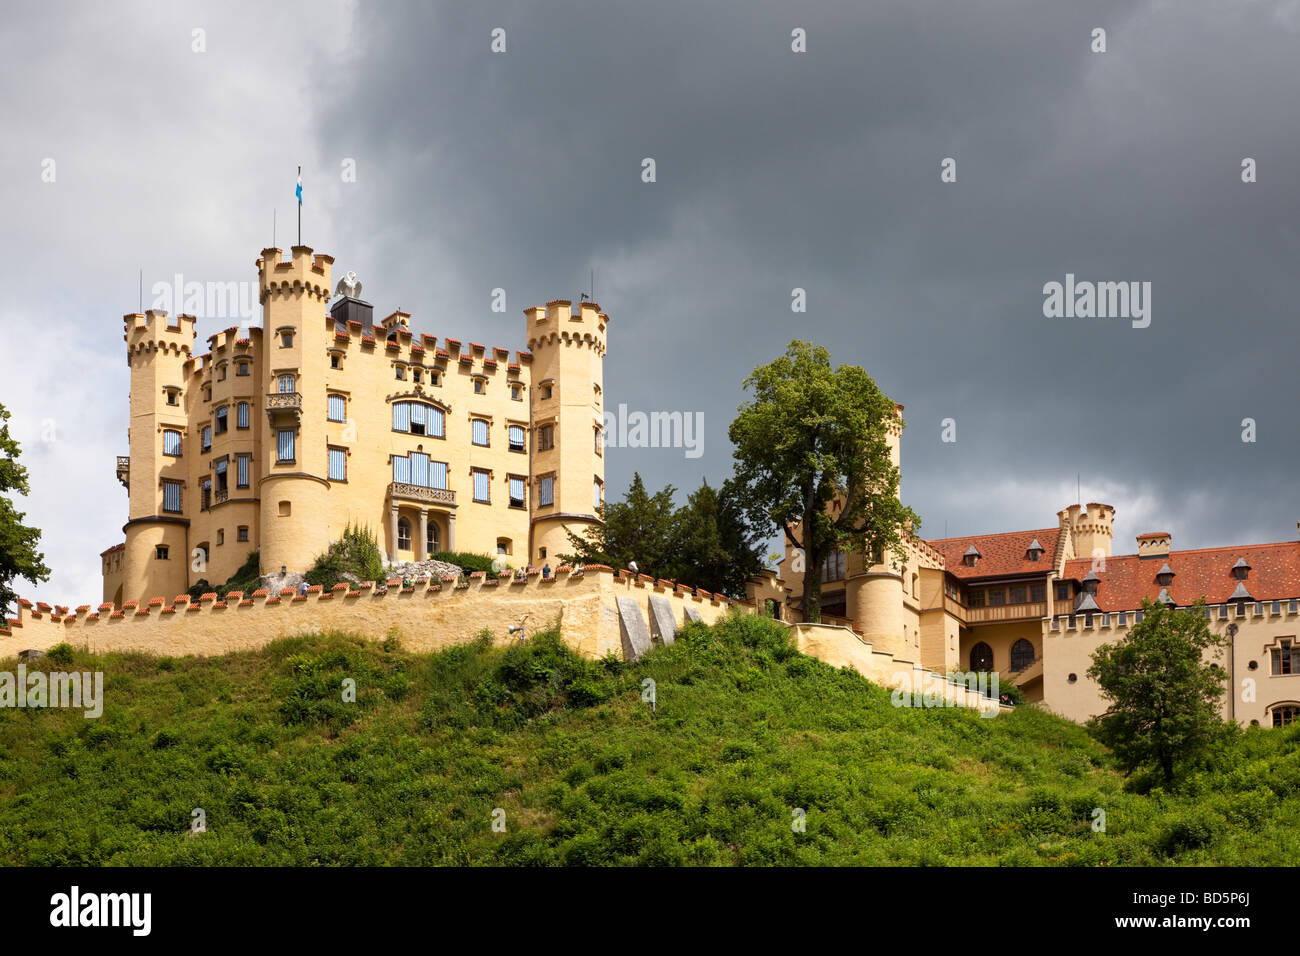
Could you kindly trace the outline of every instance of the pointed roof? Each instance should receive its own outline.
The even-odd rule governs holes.
[[[1175,576],[1176,574],[1172,569],[1167,561],[1165,561],[1156,576],[1165,575]]]
[[[1239,581],[1236,587],[1230,596],[1228,601],[1255,600],[1246,588],[1244,582]]]
[[[1074,610],[1075,613],[1098,612],[1102,610],[1091,594],[1085,592],[1080,594]]]

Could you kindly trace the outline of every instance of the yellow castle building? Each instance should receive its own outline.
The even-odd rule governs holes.
[[[258,549],[263,573],[306,571],[349,524],[373,528],[390,562],[421,560],[440,550],[499,555],[508,566],[556,564],[559,553],[569,550],[568,532],[594,524],[603,493],[602,372],[609,318],[594,302],[557,300],[525,310],[524,349],[512,350],[411,332],[409,314],[397,310],[377,322],[351,272],[331,291],[332,257],[295,245],[286,259],[276,247],[263,250],[256,263],[262,327],[231,328],[208,337],[208,350],[195,355],[195,317],[155,311],[124,316],[130,383],[129,455],[118,458],[117,472],[130,497],[124,542],[103,553],[104,600],[116,604],[183,592],[198,581],[224,582]]]
[[[1087,674],[1095,648],[1118,640],[1141,619],[1143,598],[1182,608],[1204,599],[1212,629],[1231,638],[1231,649],[1216,659],[1227,685],[1222,715],[1243,725],[1286,726],[1300,718],[1300,540],[1180,551],[1172,549],[1168,531],[1139,534],[1135,554],[1112,555],[1114,508],[1106,503],[1072,504],[1056,513],[1054,523],[1035,529],[931,540],[908,536],[903,567],[888,558],[839,551],[828,556],[820,566],[822,622],[850,628],[870,648],[938,673],[992,672],[1021,691],[1023,698],[1079,722],[1104,712],[1108,706]],[[787,619],[801,620],[805,574],[801,552],[787,539],[779,578],[767,581],[762,596],[787,605]],[[898,421],[889,429],[892,464],[900,467],[901,404]]]

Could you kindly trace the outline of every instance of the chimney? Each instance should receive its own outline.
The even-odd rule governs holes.
[[[1153,558],[1166,558],[1170,552],[1171,534],[1167,532],[1150,532],[1137,536],[1138,554],[1140,559]]]
[[[362,335],[368,337],[373,336],[373,306],[368,302],[350,296],[345,295],[334,303],[330,310],[330,315],[335,319],[335,330],[348,331],[348,321],[361,323]]]

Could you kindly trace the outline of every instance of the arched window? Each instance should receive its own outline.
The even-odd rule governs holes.
[[[427,526],[426,541],[426,549],[428,554],[433,554],[440,551],[440,534],[439,527],[434,521],[430,520]]]
[[[1018,672],[1030,666],[1035,661],[1035,652],[1032,644],[1028,640],[1021,638],[1014,643],[1011,650],[1011,672]]]
[[[409,519],[403,517],[398,520],[398,536],[397,549],[400,551],[410,551],[412,542],[411,535],[411,525]]]
[[[972,647],[970,653],[970,672],[987,672],[993,670],[993,653],[991,648],[986,642],[980,641]]]
[[[1277,727],[1289,726],[1300,720],[1300,705],[1292,703],[1275,705],[1271,708],[1272,726]]]

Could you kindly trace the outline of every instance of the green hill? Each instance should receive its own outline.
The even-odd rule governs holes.
[[[1300,834],[1284,821],[1300,819],[1300,729],[1239,733],[1177,792],[1128,793],[1103,748],[1082,728],[1028,707],[987,720],[971,710],[895,709],[886,690],[793,651],[778,624],[739,617],[710,628],[691,624],[674,646],[656,649],[638,666],[580,660],[548,633],[506,650],[492,649],[488,638],[435,655],[408,655],[394,635],[380,644],[345,635],[292,638],[257,652],[206,659],[122,655],[54,654],[43,669],[103,670],[106,702],[101,719],[85,719],[80,711],[0,709],[0,862],[7,864],[746,864],[1009,864],[1013,865],[1294,864],[1300,860]],[[188,833],[194,807],[205,812],[207,832]],[[356,680],[357,703],[340,700],[343,678]],[[642,699],[642,680],[655,681],[656,709]],[[1094,807],[1105,811],[1105,832],[1092,831]],[[805,811],[805,833],[793,832],[794,810]],[[505,833],[491,827],[495,808],[504,810]]]

